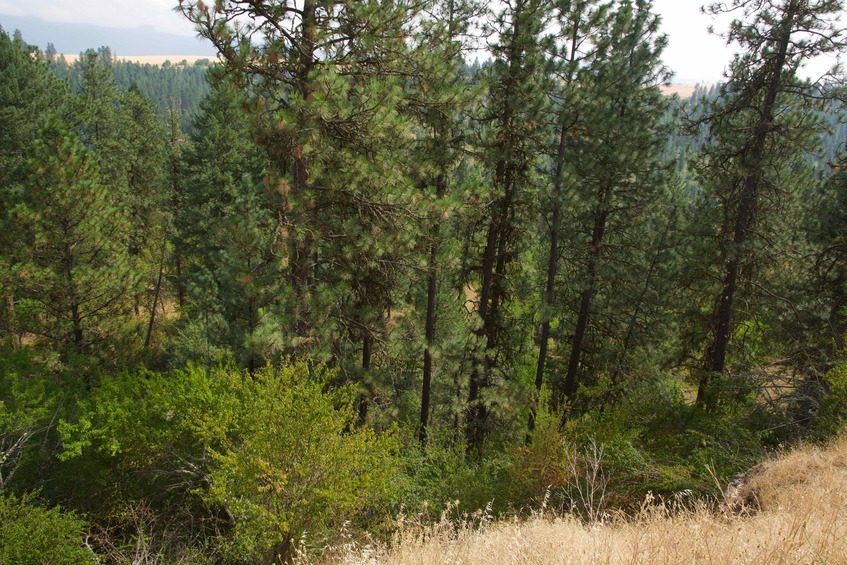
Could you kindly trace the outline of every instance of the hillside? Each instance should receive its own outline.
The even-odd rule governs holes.
[[[161,120],[167,122],[169,111],[174,111],[184,132],[190,131],[190,124],[202,101],[209,92],[210,86],[207,80],[208,69],[214,60],[208,57],[179,55],[149,56],[117,56],[112,54],[110,48],[100,48],[98,52],[100,65],[106,67],[120,90],[125,91],[135,85],[144,97],[149,99]],[[51,60],[51,67],[54,73],[61,78],[68,80],[72,90],[79,91],[82,87],[85,68],[78,57],[63,54],[54,56]]]
[[[700,504],[694,510],[676,511],[679,501],[662,504],[650,501],[634,519],[610,519],[608,523],[587,526],[573,518],[538,517],[522,522],[511,521],[489,524],[478,530],[459,527],[445,520],[431,528],[408,526],[400,532],[393,547],[347,547],[322,563],[412,565],[485,563],[489,564],[660,563],[708,563],[712,564],[761,563],[847,563],[847,494],[843,488],[847,481],[847,436],[825,448],[804,447],[754,468],[740,490],[748,494],[750,503],[740,512],[730,510],[738,501],[727,499],[712,509]]]
[[[148,65],[161,66],[166,62],[173,64],[178,64],[184,62],[188,65],[193,65],[200,61],[211,61],[215,57],[191,55],[146,55],[132,56],[112,55],[113,61],[127,62],[136,63],[140,65]],[[63,57],[68,61],[73,61],[78,56],[69,54],[62,54],[61,57]]]
[[[478,7],[469,3],[182,2],[182,14],[221,60],[173,61],[191,50],[174,47],[132,51],[104,46],[67,61],[53,42],[42,52],[21,33],[0,31],[0,520],[0,563],[230,563],[290,565],[297,559],[322,563],[751,562],[841,560],[835,542],[841,518],[814,501],[840,502],[831,486],[795,481],[833,463],[822,450],[792,464],[760,462],[806,444],[823,445],[847,432],[847,118],[840,82],[811,84],[798,74],[809,56],[847,53],[842,2],[759,2],[732,24],[739,50],[724,87],[658,88],[671,80],[659,15],[649,1],[593,0],[576,3],[529,0]],[[753,469],[739,494],[759,511],[741,520],[713,500],[720,486]],[[829,40],[805,46],[810,21]],[[136,61],[116,58],[132,52],[165,57]]]
[[[682,99],[688,99],[694,94],[699,85],[681,84],[670,84],[662,87],[662,92],[667,95],[678,95]]]

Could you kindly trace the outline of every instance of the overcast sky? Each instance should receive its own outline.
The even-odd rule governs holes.
[[[173,10],[177,0],[0,0],[0,23],[5,29],[14,27],[4,23],[4,16],[19,16],[27,19],[7,18],[9,22],[19,25],[24,33],[24,38],[43,47],[37,39],[30,39],[39,30],[25,29],[23,25],[34,26],[39,24],[36,18],[55,24],[96,24],[107,27],[153,29],[161,38],[165,34],[182,37],[189,40],[196,35],[190,23]],[[668,66],[675,71],[674,82],[689,84],[700,82],[715,82],[721,80],[723,70],[731,57],[732,51],[721,38],[707,33],[713,18],[699,13],[703,0],[654,0],[654,7],[663,19],[663,31],[669,35],[669,45],[664,58]],[[211,46],[200,41],[187,41],[179,44],[192,52],[165,54],[174,55],[209,55]],[[127,55],[160,54],[156,53],[129,52],[124,48],[116,52]],[[67,48],[71,53],[100,45],[87,45],[81,48]],[[717,22],[716,27],[718,31],[725,27],[725,22]],[[63,51],[62,46],[55,41],[57,49]]]

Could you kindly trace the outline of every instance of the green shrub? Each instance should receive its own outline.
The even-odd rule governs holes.
[[[829,438],[836,435],[847,426],[847,361],[842,360],[825,374],[824,379],[826,390],[820,401],[820,406],[814,423],[815,433],[821,439]]]
[[[560,430],[561,414],[549,410],[550,392],[545,387],[540,395],[533,433],[527,445],[514,449],[512,455],[515,462],[512,475],[513,490],[520,504],[535,506],[543,503],[548,492],[561,489],[572,479],[567,460],[566,443]]]
[[[234,526],[226,541],[226,554],[231,561],[255,562],[261,559],[288,558],[301,538],[308,533],[308,541],[324,542],[327,536],[349,519],[379,519],[380,509],[390,495],[392,478],[398,467],[395,439],[388,434],[378,434],[367,428],[354,429],[353,390],[346,388],[325,391],[324,386],[333,374],[322,370],[311,373],[304,362],[277,369],[267,368],[250,378],[232,371],[219,373],[217,378],[226,380],[228,391],[234,398],[237,409],[224,414],[196,414],[201,432],[220,437],[221,448],[212,453],[214,462],[209,475],[210,488],[202,494],[207,501],[225,508],[232,517]]]
[[[367,528],[384,519],[398,467],[396,439],[391,434],[356,428],[352,404],[354,393],[350,387],[330,388],[333,372],[320,368],[312,370],[303,362],[276,368],[268,367],[253,374],[227,365],[210,370],[194,366],[168,374],[146,373],[104,381],[81,406],[78,419],[62,424],[66,459],[77,464],[98,459],[112,474],[120,505],[135,501],[150,505],[151,510],[171,518],[187,512],[186,522],[201,524],[204,531],[186,532],[183,538],[203,538],[229,562],[258,562],[290,556],[301,539],[322,545],[348,519]],[[101,512],[104,516],[121,514],[120,507]]]
[[[71,513],[65,512],[58,508],[45,508],[33,502],[32,496],[25,496],[19,499],[12,495],[0,495],[0,563],[22,565],[39,565],[52,564],[67,565],[89,563],[96,563],[93,554],[83,546],[82,533],[85,527],[85,521]]]
[[[57,355],[38,352],[28,348],[16,350],[0,350],[0,488],[13,489],[18,492],[34,489],[43,484],[44,474],[49,467],[56,442],[56,423],[81,392],[80,380],[76,376],[76,369],[60,362]]]

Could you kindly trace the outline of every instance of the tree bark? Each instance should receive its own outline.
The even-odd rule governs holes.
[[[425,341],[421,403],[418,437],[419,441],[425,444],[427,439],[427,429],[429,421],[432,375],[432,349],[435,339],[435,331],[437,296],[438,256],[441,221],[435,221],[432,226],[431,233],[432,240],[430,247],[427,288],[427,307],[425,319]],[[440,202],[446,191],[446,177],[442,172],[436,180],[436,200]]]
[[[478,305],[477,313],[482,322],[482,326],[475,332],[480,342],[485,340],[485,349],[481,360],[477,354],[474,355],[474,365],[470,377],[468,399],[467,441],[469,449],[478,449],[482,441],[482,427],[487,414],[484,404],[480,400],[480,391],[483,385],[483,373],[488,371],[482,366],[487,360],[487,349],[491,342],[490,337],[487,333],[489,326],[489,309],[495,264],[495,258],[499,236],[500,222],[499,214],[495,212],[490,220],[483,259],[482,272],[482,283]]]
[[[584,339],[590,315],[591,306],[594,293],[597,271],[597,264],[600,256],[608,215],[608,199],[612,189],[608,188],[607,193],[602,200],[601,207],[596,214],[588,256],[588,263],[586,269],[586,288],[582,291],[577,321],[575,329],[563,393],[566,400],[572,400],[576,392],[577,374]]]
[[[550,314],[554,303],[555,280],[558,264],[560,223],[561,219],[561,195],[564,160],[569,126],[566,121],[562,120],[553,178],[553,204],[550,233],[550,246],[548,259],[544,307],[535,380],[535,398],[530,409],[528,428],[527,443],[535,427],[539,400],[542,387],[550,335]],[[580,21],[582,14],[580,10],[577,14],[571,37],[570,48],[570,58],[568,62],[568,74],[565,87],[569,87],[572,83],[580,31]]]
[[[144,349],[148,349],[150,345],[161,288],[162,284],[167,244],[167,233],[163,239],[160,263],[157,281],[154,292],[154,297],[145,338]]]
[[[530,414],[528,422],[528,435],[534,432],[540,394],[543,383],[550,333],[550,317],[554,301],[555,279],[558,264],[561,205],[559,198],[559,193],[561,189],[567,131],[567,126],[563,123],[561,128],[553,186],[553,206],[551,222],[551,235],[545,290],[545,297],[535,381],[535,398],[530,409]]]
[[[297,75],[298,89],[304,104],[308,105],[314,98],[313,87],[310,76],[316,67],[315,44],[317,37],[317,0],[305,0],[302,13],[302,46],[300,50],[300,61]],[[297,230],[304,230],[301,238],[295,237],[291,242],[291,278],[295,295],[299,297],[304,295],[309,284],[311,249],[313,242],[306,211],[299,208],[294,212]],[[303,108],[298,114],[298,126],[301,142],[293,149],[293,190],[295,197],[303,195],[308,190],[310,181],[308,157],[302,153],[304,144],[302,139],[308,127],[308,121]],[[308,315],[301,311],[295,314],[294,331],[297,336],[306,337],[309,332]],[[297,302],[308,308],[304,301],[298,298]]]
[[[362,350],[361,365],[363,377],[370,371],[372,353],[373,337],[368,328],[363,328],[364,333],[362,337]],[[369,406],[368,393],[360,393],[358,401],[358,422],[360,425],[366,422]]]

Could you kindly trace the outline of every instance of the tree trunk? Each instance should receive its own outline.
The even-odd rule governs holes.
[[[9,347],[13,350],[19,349],[21,346],[21,340],[17,330],[17,326],[15,318],[15,302],[13,294],[9,294],[4,297],[7,321],[5,329],[8,335],[8,341]]]
[[[671,221],[668,222],[659,242],[659,245],[652,259],[644,280],[644,285],[633,309],[625,336],[622,349],[618,359],[618,364],[622,366],[629,351],[637,322],[639,316],[642,308],[661,254],[664,250],[664,242],[671,228]]]
[[[535,381],[535,398],[530,409],[528,428],[527,443],[531,440],[530,436],[535,428],[540,392],[542,388],[550,335],[550,317],[554,300],[555,280],[558,264],[560,223],[561,219],[561,195],[564,161],[569,124],[562,119],[553,178],[553,195],[550,242],[545,290],[545,298]],[[580,22],[582,15],[581,9],[577,14],[571,37],[570,48],[570,58],[568,62],[568,74],[565,87],[569,87],[572,82],[577,53],[579,36],[581,31]]]
[[[362,339],[362,351],[361,366],[363,377],[366,377],[370,370],[371,364],[373,337],[366,327]],[[358,407],[358,423],[362,426],[366,421],[369,407],[368,394],[364,393],[359,394]]]
[[[84,342],[84,336],[78,304],[74,301],[71,305],[72,320],[74,344],[78,353],[82,353]]]
[[[314,98],[311,74],[315,68],[315,42],[317,38],[317,0],[305,0],[303,8],[303,46],[300,52],[300,62],[297,76],[298,88],[304,104],[308,105]],[[313,238],[309,224],[307,211],[298,208],[294,213],[296,228],[305,231],[300,239],[296,237],[291,241],[291,277],[295,296],[303,297],[309,284],[310,261]],[[303,153],[305,131],[309,129],[308,121],[302,109],[298,114],[298,124],[300,143],[293,151],[293,159],[294,179],[293,190],[295,197],[306,193],[310,184],[308,158]],[[294,333],[300,337],[306,337],[309,332],[308,312],[299,311],[295,314]],[[297,302],[305,308],[309,308],[302,299],[298,298]]]
[[[577,374],[584,338],[590,315],[591,305],[595,289],[597,266],[601,251],[608,213],[608,202],[612,189],[608,188],[605,196],[602,200],[601,208],[596,215],[588,257],[588,262],[586,270],[586,287],[581,296],[580,306],[577,319],[563,392],[566,400],[573,400],[576,390]]]
[[[513,7],[511,14],[511,28],[507,57],[508,67],[497,95],[503,107],[497,110],[496,159],[492,181],[495,197],[491,206],[492,210],[482,265],[482,284],[478,312],[483,326],[477,331],[478,341],[470,382],[468,403],[467,440],[469,451],[480,452],[486,433],[485,429],[489,411],[484,401],[480,397],[481,389],[491,386],[498,345],[498,326],[501,308],[506,299],[504,283],[507,268],[512,261],[510,247],[513,242],[514,212],[516,204],[516,193],[520,166],[526,165],[516,153],[520,145],[518,128],[524,126],[515,124],[516,104],[515,96],[519,89],[519,77],[526,58],[523,41],[528,37],[522,27],[524,13],[527,8],[523,0],[518,0]],[[480,350],[479,343],[484,337],[484,349]]]
[[[440,230],[440,221],[435,221],[432,226],[430,252],[428,268],[427,299],[427,307],[425,319],[425,337],[426,343],[424,354],[423,374],[420,416],[418,438],[421,443],[426,443],[429,417],[432,377],[432,349],[435,338],[435,326],[437,299],[437,287],[438,257]],[[436,180],[436,198],[439,202],[444,196],[446,189],[446,178],[444,174],[440,174]]]
[[[154,292],[154,298],[150,314],[144,345],[144,349],[148,349],[150,345],[161,288],[163,277],[167,243],[167,233],[165,235],[162,246],[158,276],[156,286]]]
[[[567,127],[564,122],[561,127],[553,186],[553,206],[551,222],[550,245],[548,260],[543,315],[535,380],[535,398],[530,409],[530,414],[528,422],[528,435],[534,431],[540,393],[543,382],[550,332],[550,317],[554,301],[555,279],[558,264],[561,205],[559,198],[559,193],[561,189],[567,131]]]
[[[610,387],[605,396],[604,404],[608,404],[615,399],[617,394],[616,389],[626,370],[626,358],[629,352],[637,323],[658,264],[662,253],[665,249],[665,242],[675,223],[673,216],[668,221],[663,232],[644,279],[644,286],[635,303],[625,335],[621,351],[617,358],[616,365],[612,373]]]
[[[175,252],[175,262],[177,282],[176,286],[177,288],[177,301],[181,312],[183,310],[185,303],[185,291],[183,281],[182,256],[178,249]]]
[[[180,196],[179,171],[178,161],[172,154],[171,159],[171,201],[172,211],[176,225],[179,225],[179,219],[181,204]],[[182,277],[182,258],[179,246],[174,244],[174,258],[176,273],[176,282],[177,300],[180,310],[184,309],[185,294]],[[179,140],[179,127],[176,112],[173,106],[173,99],[171,99],[168,115],[169,120],[171,149],[176,148]]]
[[[488,230],[486,246],[483,257],[482,274],[482,283],[478,305],[477,313],[482,322],[482,326],[476,331],[478,342],[485,340],[485,349],[480,360],[479,354],[474,353],[474,365],[470,376],[468,400],[467,441],[469,449],[480,449],[483,436],[482,427],[487,414],[484,404],[480,400],[480,391],[483,385],[483,375],[486,371],[482,366],[487,358],[487,350],[490,343],[490,336],[486,335],[489,327],[489,308],[494,274],[497,245],[499,237],[500,223],[499,215],[496,211],[492,216]],[[479,342],[476,347],[480,347]]]
[[[68,307],[70,311],[72,327],[73,343],[77,353],[82,353],[84,344],[84,334],[82,326],[82,320],[79,307],[80,305],[73,273],[75,262],[72,246],[70,242],[72,231],[68,225],[63,225],[63,231],[65,235],[64,255],[63,259],[65,272],[64,274],[67,285],[67,291]]]

